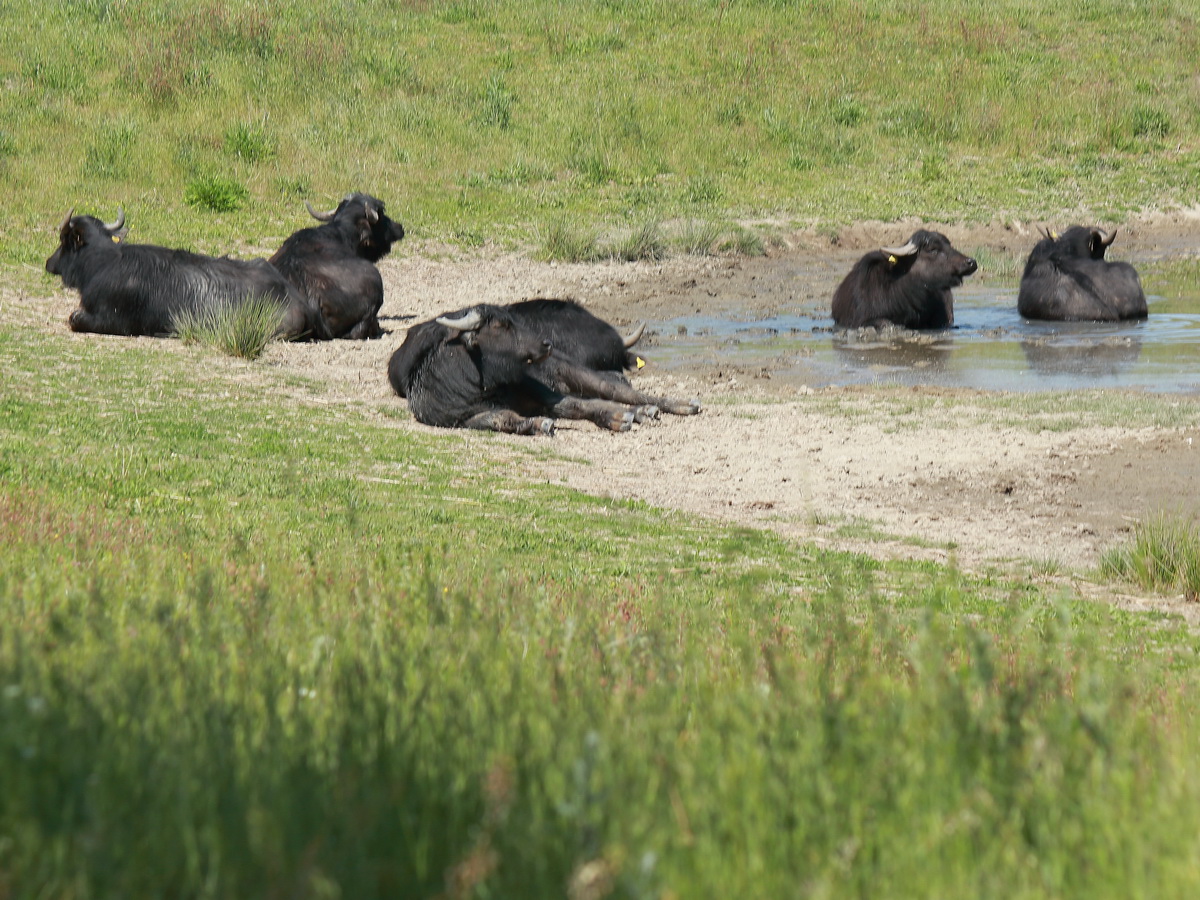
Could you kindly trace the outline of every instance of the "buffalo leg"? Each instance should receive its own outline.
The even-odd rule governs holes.
[[[554,424],[552,419],[545,417],[525,417],[512,410],[506,409],[495,409],[474,415],[463,424],[466,428],[524,435],[553,434]]]
[[[512,406],[527,413],[542,412],[557,418],[588,420],[600,427],[619,432],[628,431],[636,420],[634,410],[624,405],[600,399],[586,398],[568,395],[534,377],[526,377],[522,382],[519,389],[509,395]]]
[[[541,364],[557,389],[569,394],[641,407],[654,407],[675,415],[694,415],[702,409],[699,400],[682,401],[651,396],[638,391],[622,376],[616,373],[601,372],[564,360],[551,357]]]
[[[586,419],[603,428],[618,432],[629,431],[636,419],[635,411],[621,404],[604,400],[561,395],[561,398],[550,406],[551,413],[557,418],[578,419]]]
[[[354,326],[346,336],[349,339],[359,340],[376,339],[382,336],[384,332],[382,328],[379,324],[375,313],[371,312],[367,316]]]

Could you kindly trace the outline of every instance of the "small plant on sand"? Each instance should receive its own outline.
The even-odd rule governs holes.
[[[1107,553],[1101,560],[1100,569],[1103,576],[1135,582],[1145,588],[1160,590],[1181,589],[1188,601],[1200,601],[1200,531],[1194,523],[1175,518],[1161,516],[1151,521],[1142,523],[1135,527],[1132,545],[1115,549]]]
[[[209,308],[182,311],[175,316],[173,322],[174,331],[185,344],[197,343],[217,349],[228,355],[248,359],[257,359],[276,336],[284,315],[284,307],[279,301],[266,297],[252,297],[239,304],[228,303]]]
[[[543,257],[549,261],[572,262],[583,262],[595,260],[599,255],[596,233],[567,219],[556,219],[548,224],[540,234]]]

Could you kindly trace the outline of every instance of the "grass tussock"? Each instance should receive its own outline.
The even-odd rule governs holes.
[[[684,254],[696,256],[703,256],[713,254],[723,234],[723,228],[716,222],[692,219],[688,219],[681,223],[672,242]]]
[[[173,319],[174,333],[186,344],[199,344],[213,348],[227,355],[252,360],[261,356],[270,342],[276,339],[285,311],[284,305],[277,300],[267,297],[251,297],[239,303],[225,303],[203,308],[182,311]]]
[[[608,252],[613,258],[625,261],[656,261],[665,258],[669,252],[661,223],[655,220],[649,220],[615,242]]]
[[[594,230],[582,226],[568,219],[558,218],[553,220],[544,228],[540,240],[542,257],[549,261],[568,262],[589,262],[600,258],[602,254],[599,248],[597,235]]]
[[[1187,600],[1193,602],[1200,601],[1200,528],[1193,522],[1174,517],[1161,516],[1148,522],[1139,523],[1135,528],[1133,539],[1130,545],[1109,551],[1101,560],[1101,572],[1106,577],[1133,582],[1144,588],[1160,591],[1182,591]]]
[[[721,240],[718,246],[720,250],[744,256],[761,256],[766,254],[766,245],[762,237],[752,230],[737,225],[732,231]]]

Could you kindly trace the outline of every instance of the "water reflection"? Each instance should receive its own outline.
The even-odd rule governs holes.
[[[934,371],[944,371],[954,349],[953,331],[923,333],[897,328],[874,329],[865,328],[832,332],[832,347],[835,358],[848,366],[867,369],[930,369]]]
[[[1021,341],[1021,348],[1031,369],[1040,375],[1053,376],[1077,376],[1082,379],[1091,378],[1114,378],[1137,361],[1142,349],[1141,336],[1115,337],[1078,341],[1063,341],[1050,337],[1029,338]]]

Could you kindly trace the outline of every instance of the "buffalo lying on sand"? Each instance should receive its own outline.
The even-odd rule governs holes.
[[[413,326],[388,364],[389,381],[400,396],[406,397],[416,420],[434,426],[485,429],[521,434],[552,433],[555,418],[586,419],[613,431],[627,431],[633,423],[657,417],[658,407],[654,404],[619,402],[610,395],[623,392],[609,376],[565,358],[554,359],[551,341],[516,320],[508,307],[480,305]],[[560,388],[564,382],[579,388],[580,396]]]
[[[346,196],[334,210],[319,213],[306,203],[309,213],[323,224],[302,229],[291,235],[269,261],[320,310],[331,338],[369,339],[383,335],[377,316],[384,300],[382,279],[375,265],[405,233],[401,224],[388,218],[383,202],[366,194],[356,193]]]
[[[902,247],[884,248],[868,253],[858,261],[836,290],[832,301],[832,314],[837,326],[853,328],[891,323],[912,329],[938,329],[952,326],[954,321],[952,288],[961,285],[963,278],[977,271],[976,261],[957,251],[945,236],[936,232],[918,229]]]
[[[644,325],[640,326],[627,336],[623,336],[610,324],[599,318],[573,300],[539,298],[510,304],[506,307],[516,322],[524,327],[532,329],[545,339],[551,341],[556,356],[568,358],[591,369],[616,372],[638,368],[639,359],[632,349],[643,335]]]
[[[67,319],[73,331],[121,335],[162,335],[174,333],[176,316],[185,312],[237,305],[252,297],[277,300],[285,310],[277,334],[290,339],[327,337],[319,312],[266,261],[210,257],[183,250],[123,242],[127,231],[123,209],[111,224],[88,215],[74,216],[71,210],[59,227],[59,246],[46,262],[46,271],[61,276],[64,286],[80,291],[80,305]]]
[[[1111,321],[1146,318],[1148,314],[1147,303],[1136,270],[1127,263],[1105,261],[1105,252],[1116,237],[1116,231],[1108,233],[1098,228],[1073,226],[1060,235],[1052,232],[1036,244],[1029,257],[1021,280],[1018,299],[1018,311],[1024,318],[1063,321]]]
[[[625,370],[637,368],[640,360],[632,349],[643,333],[644,326],[640,326],[628,336],[622,337],[612,325],[595,316],[574,301],[558,299],[533,299],[512,304],[505,307],[517,326],[550,343],[554,349],[552,355],[539,364],[537,378],[563,393],[606,399],[633,406],[654,406],[665,412],[678,415],[692,415],[701,411],[698,399],[680,400],[648,395],[634,388],[624,374]]]

